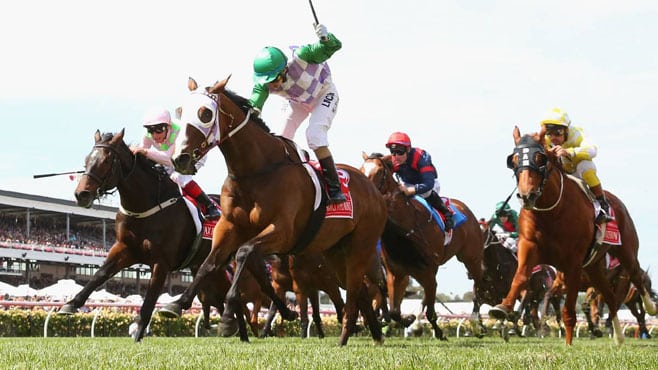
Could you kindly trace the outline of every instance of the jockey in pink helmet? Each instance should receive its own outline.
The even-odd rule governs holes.
[[[221,213],[215,204],[192,178],[192,175],[185,175],[175,172],[171,159],[175,149],[175,143],[180,131],[180,126],[171,121],[171,116],[168,110],[163,108],[152,108],[145,113],[142,124],[147,131],[140,145],[131,148],[135,155],[140,154],[157,163],[161,164],[165,168],[172,178],[180,187],[183,193],[192,197],[205,208],[204,218],[209,219],[215,219],[220,217]],[[203,166],[205,162],[205,156],[197,164],[197,169]]]
[[[407,196],[419,195],[424,198],[434,208],[443,214],[445,218],[445,226],[447,232],[453,227],[452,213],[439,196],[440,185],[436,169],[432,163],[430,154],[422,149],[412,147],[410,138],[406,133],[400,132],[394,132],[389,137],[386,146],[390,151],[394,166],[393,171],[401,183],[398,188]]]

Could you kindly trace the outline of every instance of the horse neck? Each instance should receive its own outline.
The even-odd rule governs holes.
[[[223,153],[229,174],[238,177],[251,175],[262,171],[273,164],[282,162],[286,159],[284,142],[250,121],[239,130],[229,137],[228,134],[247,117],[233,102],[222,104],[222,117],[220,130],[223,138],[220,147],[221,152]],[[229,98],[223,98],[222,103]]]
[[[535,203],[534,210],[541,214],[544,213],[553,215],[563,209],[562,206],[568,202],[565,196],[568,181],[563,173],[557,168],[553,167],[549,172],[548,178],[545,182],[542,189],[542,194]]]
[[[163,174],[158,176],[153,169],[149,168],[137,158],[134,158],[132,165],[126,172],[124,167],[124,175],[117,185],[118,190],[122,207],[131,211],[137,212],[149,209],[156,205],[161,203],[166,200],[180,195],[178,187]]]

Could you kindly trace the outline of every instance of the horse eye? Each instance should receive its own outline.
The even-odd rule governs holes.
[[[205,107],[201,107],[198,111],[198,117],[201,122],[205,124],[207,124],[211,122],[213,118],[214,115],[212,110],[204,106]]]

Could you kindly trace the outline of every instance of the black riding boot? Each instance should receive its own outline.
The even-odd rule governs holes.
[[[196,197],[197,202],[198,202],[204,206],[206,210],[203,215],[205,219],[216,219],[221,217],[221,213],[213,201],[209,198],[205,192],[201,192],[198,197]]]
[[[445,218],[445,230],[448,231],[453,228],[452,213],[442,200],[438,194],[434,191],[432,191],[431,195],[426,198],[429,204],[443,214]]]
[[[323,159],[320,159],[319,162],[322,168],[322,172],[328,186],[329,200],[329,204],[341,203],[346,201],[346,199],[342,192],[338,176],[334,162],[332,156],[330,156]]]
[[[601,211],[597,216],[596,220],[594,221],[598,224],[600,224],[612,221],[613,219],[610,215],[610,207],[608,202],[604,195],[599,197],[597,196],[596,198],[599,203],[601,207]]]

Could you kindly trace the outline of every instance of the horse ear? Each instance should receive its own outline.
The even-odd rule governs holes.
[[[362,151],[362,157],[364,161],[368,159],[368,156],[365,151]]]
[[[124,135],[125,131],[125,128],[124,128],[114,136],[111,141],[114,143],[115,142],[117,142],[123,140]]]
[[[520,134],[520,130],[517,125],[515,125],[513,131],[513,136],[515,145],[518,145],[518,143],[520,139],[521,135]]]
[[[188,77],[188,88],[190,91],[194,91],[198,88],[198,84],[197,83],[192,77]]]
[[[180,106],[175,109],[175,118],[178,120],[180,120],[182,116],[182,106]]]
[[[227,78],[221,81],[216,82],[213,86],[207,89],[208,92],[213,94],[217,94],[223,92],[225,89],[225,87],[229,80],[231,76],[230,74]]]
[[[99,130],[97,129],[94,135],[94,137],[95,143],[99,143],[101,139],[101,134]]]

